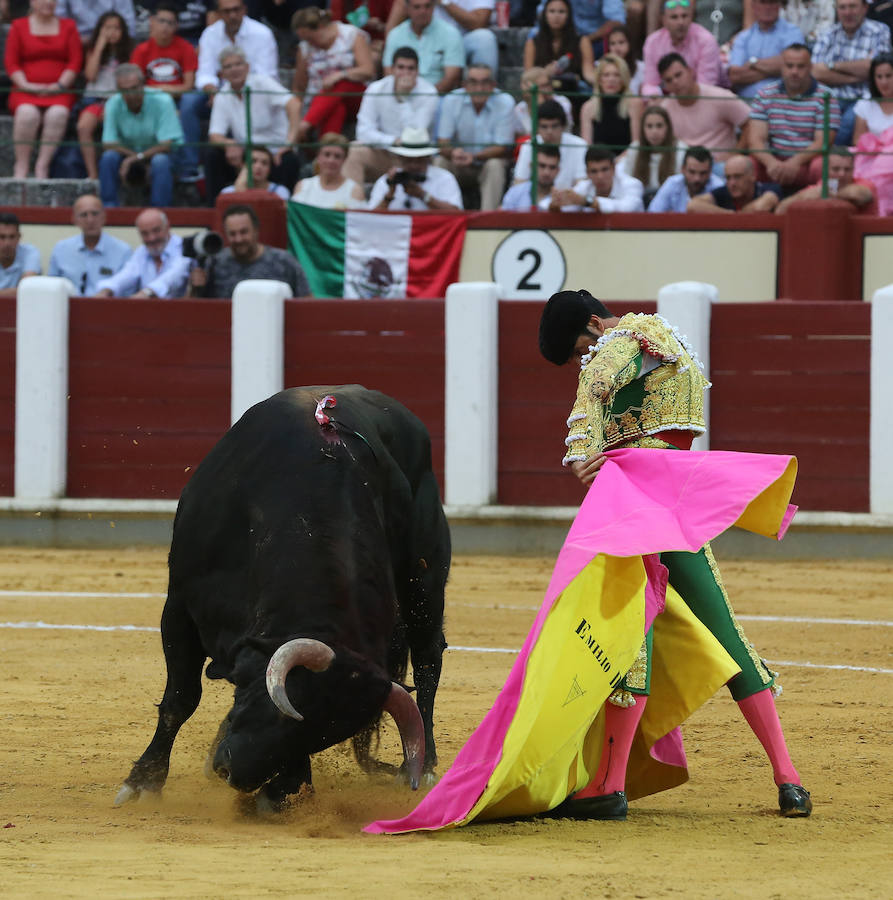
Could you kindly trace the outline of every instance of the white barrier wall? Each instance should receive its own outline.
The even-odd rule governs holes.
[[[719,291],[714,285],[698,282],[687,281],[665,285],[658,293],[657,312],[671,323],[694,351],[699,361],[703,364],[705,377],[710,378],[710,329],[712,304],[719,301]],[[693,441],[692,450],[709,450],[710,394],[709,389],[704,395],[704,414],[707,432]]]
[[[893,445],[893,368],[890,363],[890,353],[893,346],[893,284],[874,292],[872,300],[870,384],[870,458],[869,473],[870,495],[870,510],[872,514],[893,515],[893,467],[891,463],[891,449]]]
[[[62,278],[35,276],[24,280],[17,290],[16,335],[15,462],[14,492],[17,498],[55,498],[64,496],[66,489],[67,461],[68,328],[69,297],[75,292],[71,282]]]
[[[291,288],[285,282],[266,280],[246,280],[237,284],[232,297],[231,316],[231,422],[235,423],[249,407],[284,389],[284,300],[291,295]]]
[[[497,477],[498,368],[498,307],[499,285],[487,282],[452,284],[447,290],[445,316],[446,343],[445,454],[445,502],[452,506],[475,506],[492,504],[496,501]]]

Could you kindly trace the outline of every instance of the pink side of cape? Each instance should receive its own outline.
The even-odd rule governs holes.
[[[607,452],[607,460],[583,502],[559,554],[545,598],[527,638],[496,701],[439,782],[410,814],[399,820],[373,822],[363,830],[369,833],[396,833],[415,830],[436,830],[462,821],[476,804],[501,756],[502,744],[520,700],[528,658],[556,598],[598,553],[621,557],[644,556],[647,575],[645,630],[663,606],[667,571],[652,554],[674,550],[695,551],[733,525],[754,498],[784,474],[791,457],[718,451],[674,453],[663,450],[624,449]],[[679,729],[658,740],[651,749],[652,757],[674,765],[686,765]],[[791,507],[780,530],[782,534],[794,512]]]

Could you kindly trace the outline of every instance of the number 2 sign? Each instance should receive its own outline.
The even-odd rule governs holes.
[[[529,229],[512,232],[497,247],[492,260],[492,276],[494,281],[501,285],[503,296],[508,299],[547,299],[554,293],[562,289],[566,276],[566,262],[560,246],[547,231]]]

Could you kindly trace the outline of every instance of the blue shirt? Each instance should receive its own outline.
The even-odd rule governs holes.
[[[420,37],[413,30],[408,19],[393,28],[386,39],[382,65],[388,67],[392,65],[395,50],[407,46],[415,50],[419,58],[419,76],[435,86],[444,76],[444,67],[464,67],[466,61],[462,35],[456,27],[435,18],[423,31]]]
[[[746,30],[740,32],[734,40],[729,59],[729,66],[746,66],[752,57],[763,59],[777,55],[793,43],[805,43],[805,39],[799,27],[779,18],[768,31],[762,31],[756,23]],[[777,76],[768,76],[763,80],[735,89],[738,95],[744,97],[754,97],[759,90],[773,82]]]
[[[173,233],[161,253],[161,268],[157,267],[154,259],[150,256],[146,247],[142,245],[135,250],[121,269],[114,275],[103,279],[97,284],[96,291],[110,289],[114,296],[126,297],[146,288],[151,289],[158,297],[165,298],[185,297],[188,278],[193,260],[182,255],[182,237]]]
[[[626,24],[626,9],[623,0],[571,0],[570,4],[572,9],[574,25],[579,35],[586,35],[596,32],[606,21],[615,21],[622,24]],[[536,10],[536,20],[538,23],[547,0],[540,0]],[[533,37],[538,30],[536,26],[529,35]]]
[[[891,53],[891,29],[884,23],[865,19],[852,36],[848,36],[840,24],[835,24],[817,38],[812,55],[813,64],[823,64],[827,65],[831,62],[872,59],[880,53]],[[869,96],[869,91],[867,81],[827,87],[838,99],[853,100]]]
[[[84,296],[91,296],[95,294],[100,280],[116,274],[124,265],[132,253],[132,249],[127,243],[102,232],[95,248],[89,248],[85,245],[82,233],[59,242],[55,245],[50,258],[47,275],[67,278],[73,283],[78,294]]]
[[[25,272],[41,274],[41,263],[39,250],[30,244],[19,242],[14,259],[9,267],[4,267],[0,263],[0,289],[16,288],[22,276]]]
[[[670,176],[665,180],[653,198],[648,208],[648,212],[670,212],[685,213],[689,202],[691,198],[683,174],[679,173]],[[712,172],[703,192],[710,192],[724,185],[724,180]]]
[[[479,112],[475,110],[472,98],[463,87],[449,93],[443,102],[438,124],[437,136],[472,153],[493,145],[512,145],[514,136],[512,118],[515,102],[511,94],[494,89]]]
[[[119,144],[136,151],[142,151],[168,141],[182,145],[184,137],[174,100],[166,93],[155,88],[145,88],[142,105],[138,113],[131,112],[120,93],[115,94],[107,101],[104,111],[102,142],[106,144]]]
[[[500,209],[508,211],[531,211],[531,183],[529,180],[511,186],[504,195]],[[551,201],[551,196],[547,196],[537,201],[537,208],[543,211],[547,211]]]

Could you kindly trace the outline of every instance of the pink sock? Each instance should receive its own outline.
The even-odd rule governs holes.
[[[792,762],[787,748],[771,690],[768,688],[737,702],[745,718],[766,752],[772,765],[776,785],[787,783],[800,784],[800,777]]]
[[[605,703],[605,738],[598,772],[589,784],[574,795],[578,798],[595,797],[624,790],[627,765],[633,739],[644,710],[648,697],[644,695],[634,695],[635,705],[628,707],[619,707],[609,702]]]

